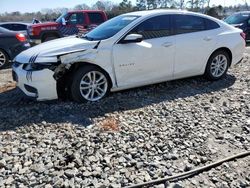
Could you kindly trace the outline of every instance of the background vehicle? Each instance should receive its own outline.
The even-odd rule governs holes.
[[[18,32],[14,32],[1,27],[0,28],[0,68],[2,68],[8,64],[10,60],[11,60],[18,54],[22,51],[30,47],[30,44],[28,43],[26,38],[24,34]]]
[[[242,11],[244,12],[239,12],[235,13],[232,15],[226,18],[224,21],[229,24],[234,26],[243,30],[243,31],[246,35],[246,41],[250,41],[250,11]]]
[[[18,86],[23,90],[26,95],[37,98],[37,100],[44,100],[55,99],[65,92],[69,93],[74,100],[79,102],[88,101],[96,101],[104,97],[111,91],[115,91],[177,79],[193,76],[203,75],[210,80],[218,80],[225,76],[230,65],[240,62],[243,57],[243,53],[245,49],[245,41],[242,34],[242,30],[232,27],[221,21],[205,15],[185,11],[167,10],[157,10],[153,11],[142,11],[125,14],[116,17],[102,24],[82,37],[72,36],[38,45],[23,52],[16,57],[16,61],[13,66],[14,75],[14,79],[18,80]]]
[[[73,35],[81,33],[84,33],[90,30],[107,20],[107,16],[106,16],[105,12],[101,11],[91,10],[81,10],[77,11],[70,11],[66,13],[61,15],[55,22],[50,22],[38,24],[30,25],[28,28],[28,33],[32,43],[34,43],[39,44],[39,43],[47,41],[66,36]]]
[[[24,34],[27,35],[27,30],[29,25],[30,25],[32,24],[17,22],[2,22],[4,23],[0,23],[0,27],[2,27],[9,30],[19,32]]]

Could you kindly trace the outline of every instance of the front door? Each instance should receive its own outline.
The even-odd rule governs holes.
[[[135,86],[148,84],[167,80],[172,79],[173,75],[173,71],[175,48],[175,38],[171,32],[170,15],[163,15],[150,18],[143,22],[130,31],[128,34],[140,34],[144,37],[142,42],[129,43],[123,44],[119,42],[113,46],[113,58],[117,83],[119,87],[131,87]]]

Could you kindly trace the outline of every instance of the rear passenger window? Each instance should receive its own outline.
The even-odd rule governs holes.
[[[180,34],[187,33],[196,32],[206,30],[206,26],[205,21],[203,18],[197,16],[187,15],[175,15],[174,20],[175,26],[175,30],[176,34]]]
[[[146,39],[158,38],[167,36],[171,35],[171,29],[170,20],[170,16],[168,15],[163,15],[161,16],[157,16],[149,19],[143,22],[133,29],[130,33],[135,33],[143,35],[143,38]]]
[[[12,25],[10,24],[2,24],[1,27],[11,30],[12,30]]]
[[[207,19],[205,19],[206,25],[206,29],[209,30],[220,28],[219,24],[211,20]]]
[[[22,24],[13,24],[13,31],[18,31],[27,30],[27,26]]]
[[[104,19],[102,14],[100,13],[88,13],[89,18],[91,23],[94,23],[99,24],[105,21],[104,20]]]

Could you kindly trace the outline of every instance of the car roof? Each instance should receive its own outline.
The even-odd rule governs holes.
[[[237,12],[234,14],[250,14],[250,11],[239,11],[241,12]]]
[[[105,12],[101,10],[72,10],[67,12],[70,12],[68,13],[81,12],[92,13],[101,12]]]
[[[188,12],[184,10],[176,10],[172,9],[170,10],[158,9],[156,10],[151,10],[139,11],[127,13],[124,15],[128,15],[141,16],[151,15],[159,13],[170,13],[168,14],[175,13],[179,13]]]
[[[184,14],[200,16],[208,18],[213,19],[212,17],[201,13],[198,13],[185,10],[169,9],[168,10],[164,9],[158,9],[154,10],[150,10],[142,11],[132,12],[124,14],[124,15],[139,16],[147,16],[161,14]]]
[[[7,24],[20,24],[27,25],[31,25],[32,23],[16,22],[0,22],[0,25]]]

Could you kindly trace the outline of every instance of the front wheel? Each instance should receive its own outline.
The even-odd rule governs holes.
[[[9,62],[9,60],[8,56],[4,51],[0,50],[0,69],[5,67]]]
[[[96,101],[101,99],[107,95],[109,93],[110,89],[110,83],[108,75],[104,72],[98,68],[93,66],[85,66],[80,68],[76,71],[76,72],[72,82],[71,89],[71,93],[72,99],[78,102],[92,101]]]
[[[229,67],[230,61],[230,59],[228,53],[224,51],[218,51],[213,54],[212,55],[209,59],[206,68],[205,73],[205,77],[210,80],[217,80],[221,78],[226,74]]]

